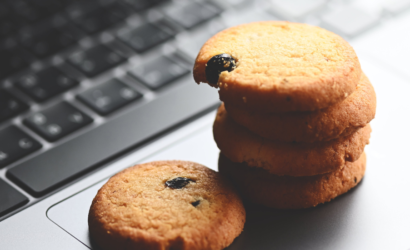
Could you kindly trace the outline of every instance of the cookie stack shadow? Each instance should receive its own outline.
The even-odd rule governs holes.
[[[369,123],[375,116],[376,106],[376,97],[373,87],[363,72],[355,90],[343,100],[325,108],[312,111],[272,113],[255,109],[247,109],[226,101],[219,107],[213,128],[214,138],[221,152],[219,160],[219,171],[231,179],[244,198],[248,201],[273,208],[286,209],[296,209],[314,207],[319,204],[327,202],[355,187],[362,179],[365,173],[366,165],[366,156],[363,149],[369,142],[371,130]]]

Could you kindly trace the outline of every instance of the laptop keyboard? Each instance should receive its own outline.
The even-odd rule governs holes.
[[[393,18],[410,6],[410,0],[379,1],[359,0],[308,0],[229,0],[223,1],[201,0],[43,0],[6,0],[0,2],[0,201],[0,220],[41,199],[99,166],[99,163],[117,155],[198,113],[207,102],[206,97],[197,105],[198,100],[192,100],[192,106],[174,100],[186,99],[188,88],[181,82],[192,81],[189,76],[197,51],[208,38],[224,28],[242,23],[261,20],[286,20],[310,23],[332,30],[347,39],[353,39],[388,18]],[[167,117],[159,120],[150,116],[153,111],[157,117]],[[173,114],[178,108],[185,112]]]

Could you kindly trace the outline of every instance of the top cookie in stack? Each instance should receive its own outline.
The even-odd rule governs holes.
[[[246,163],[244,175],[230,175],[233,179],[248,175],[253,176],[276,175],[270,179],[284,183],[289,181],[281,179],[284,174],[286,178],[296,178],[289,182],[299,185],[302,181],[306,184],[335,178],[319,178],[318,175],[347,176],[347,162],[354,162],[361,159],[360,163],[349,165],[357,168],[353,173],[360,173],[349,181],[342,181],[350,184],[341,191],[332,190],[332,195],[325,199],[322,193],[316,193],[320,199],[301,204],[295,203],[287,208],[296,208],[313,206],[331,199],[355,186],[364,174],[365,158],[361,156],[369,139],[371,130],[368,124],[375,116],[376,98],[373,87],[361,69],[359,61],[352,47],[339,36],[326,30],[305,24],[273,21],[246,24],[230,28],[217,34],[206,42],[197,56],[194,68],[194,78],[197,83],[204,82],[219,89],[220,98],[224,103],[219,109],[214,125],[214,138],[223,155],[233,163]],[[274,207],[286,208],[288,206],[276,200],[264,205],[275,204]],[[255,168],[266,173],[253,174],[249,167]],[[294,196],[303,197],[303,189]],[[289,186],[293,190],[298,190],[293,186]],[[231,163],[229,169],[235,165]],[[338,185],[331,183],[331,187]]]
[[[247,24],[230,28],[219,33],[207,41],[202,48],[197,57],[194,68],[194,78],[197,83],[202,82],[219,87],[220,99],[226,103],[257,112],[282,112],[311,111],[325,108],[342,101],[355,91],[361,76],[360,64],[354,51],[350,45],[340,37],[330,32],[320,28],[304,24],[271,21]],[[235,61],[236,69],[230,72],[226,71],[221,72],[217,82],[210,82],[205,69],[209,60],[216,55],[223,54],[229,54]]]

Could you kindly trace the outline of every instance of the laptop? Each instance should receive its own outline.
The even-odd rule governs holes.
[[[156,160],[188,160],[198,162],[216,170],[219,151],[212,138],[212,125],[219,99],[216,89],[194,83],[191,71],[197,53],[205,41],[220,30],[238,24],[264,20],[285,20],[308,23],[326,28],[344,37],[356,50],[363,70],[375,87],[378,105],[370,144],[366,148],[368,159],[366,176],[356,188],[328,203],[306,210],[278,210],[247,204],[247,221],[243,232],[228,249],[387,249],[410,250],[410,165],[407,158],[410,140],[409,117],[410,70],[409,66],[410,50],[410,0],[221,0],[1,0],[0,8],[0,249],[10,250],[31,249],[96,249],[89,238],[87,222],[88,209],[98,189],[114,174],[135,164]]]

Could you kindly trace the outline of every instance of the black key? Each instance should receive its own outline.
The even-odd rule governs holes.
[[[74,20],[74,19],[79,18],[82,16],[88,15],[89,13],[98,9],[113,2],[115,0],[81,0],[77,1],[72,1],[75,3],[71,3],[67,8],[66,11],[69,17]]]
[[[0,57],[0,78],[3,78],[28,65],[28,58],[26,54],[20,50],[18,49],[12,49],[14,50],[4,51],[0,51],[1,56]]]
[[[0,217],[22,206],[27,203],[29,202],[28,198],[27,198],[4,181],[0,179]]]
[[[175,36],[176,32],[170,28],[165,26],[159,26],[151,23],[148,23],[129,31],[122,32],[118,35],[120,40],[121,40],[128,45],[134,49],[138,52],[141,53],[161,43],[162,43]]]
[[[106,115],[143,96],[138,92],[116,79],[112,79],[98,86],[88,90],[78,96],[78,98],[97,112],[102,115]]]
[[[16,127],[14,126],[10,126],[0,130],[0,168],[4,167],[13,162],[41,148],[42,145],[26,134]]]
[[[28,109],[28,106],[20,101],[4,90],[0,90],[0,122],[1,122],[14,116]]]
[[[29,22],[34,22],[42,19],[50,15],[50,12],[46,9],[36,5],[27,1],[19,0],[10,0],[9,3],[15,13],[16,13],[21,17],[25,19]]]
[[[21,23],[19,20],[12,16],[11,16],[4,19],[0,19],[0,37],[6,36],[7,35],[18,30],[20,28],[21,24]]]
[[[150,88],[154,90],[164,86],[182,76],[190,72],[187,68],[177,63],[166,57],[162,56],[148,63],[143,64],[130,70],[129,73],[138,80],[145,84]]]
[[[125,60],[125,58],[113,51],[103,45],[97,45],[97,46],[87,50],[75,53],[69,57],[69,62],[71,64],[89,77],[95,76],[117,65]]]
[[[33,1],[33,3],[41,7],[46,9],[51,12],[59,11],[60,10],[64,7],[65,7],[67,1],[65,0],[37,0]]]
[[[159,133],[171,128],[197,115],[202,111],[209,110],[219,104],[218,94],[209,88],[201,88],[189,81],[165,93],[152,101],[139,106],[126,114],[119,116],[92,130],[63,144],[57,146],[9,170],[6,175],[36,197],[41,196],[76,178],[95,167],[100,163],[126,150],[152,138]]]
[[[35,113],[24,120],[24,124],[28,126],[47,140],[53,142],[86,125],[91,123],[93,120],[88,116],[83,113],[66,102],[62,102],[47,109],[40,112]]]
[[[7,17],[8,15],[9,17],[10,11],[10,10],[8,6],[3,2],[0,2],[0,19],[3,19]]]
[[[38,57],[42,58],[53,54],[75,43],[81,36],[73,27],[67,25],[62,27],[57,28],[51,27],[47,27],[24,29],[20,34],[20,43]]]
[[[0,79],[9,75],[21,69],[29,64],[30,60],[29,56],[23,49],[19,47],[15,41],[11,39],[6,39],[8,40],[0,41]]]
[[[199,3],[186,1],[185,3],[176,5],[166,11],[166,14],[174,21],[186,29],[190,29],[220,14],[222,10],[221,8],[209,2]]]
[[[81,29],[90,34],[94,33],[99,32],[125,19],[128,15],[128,11],[122,6],[118,4],[113,4],[105,8],[101,8],[73,20]]]
[[[55,68],[51,67],[40,71],[28,74],[21,77],[17,80],[16,86],[32,98],[38,102],[42,102],[71,88],[77,85],[79,83],[74,80],[68,77]]]
[[[125,0],[123,1],[130,5],[136,10],[138,11],[142,11],[147,9],[153,6],[162,2],[168,1],[166,0]]]

